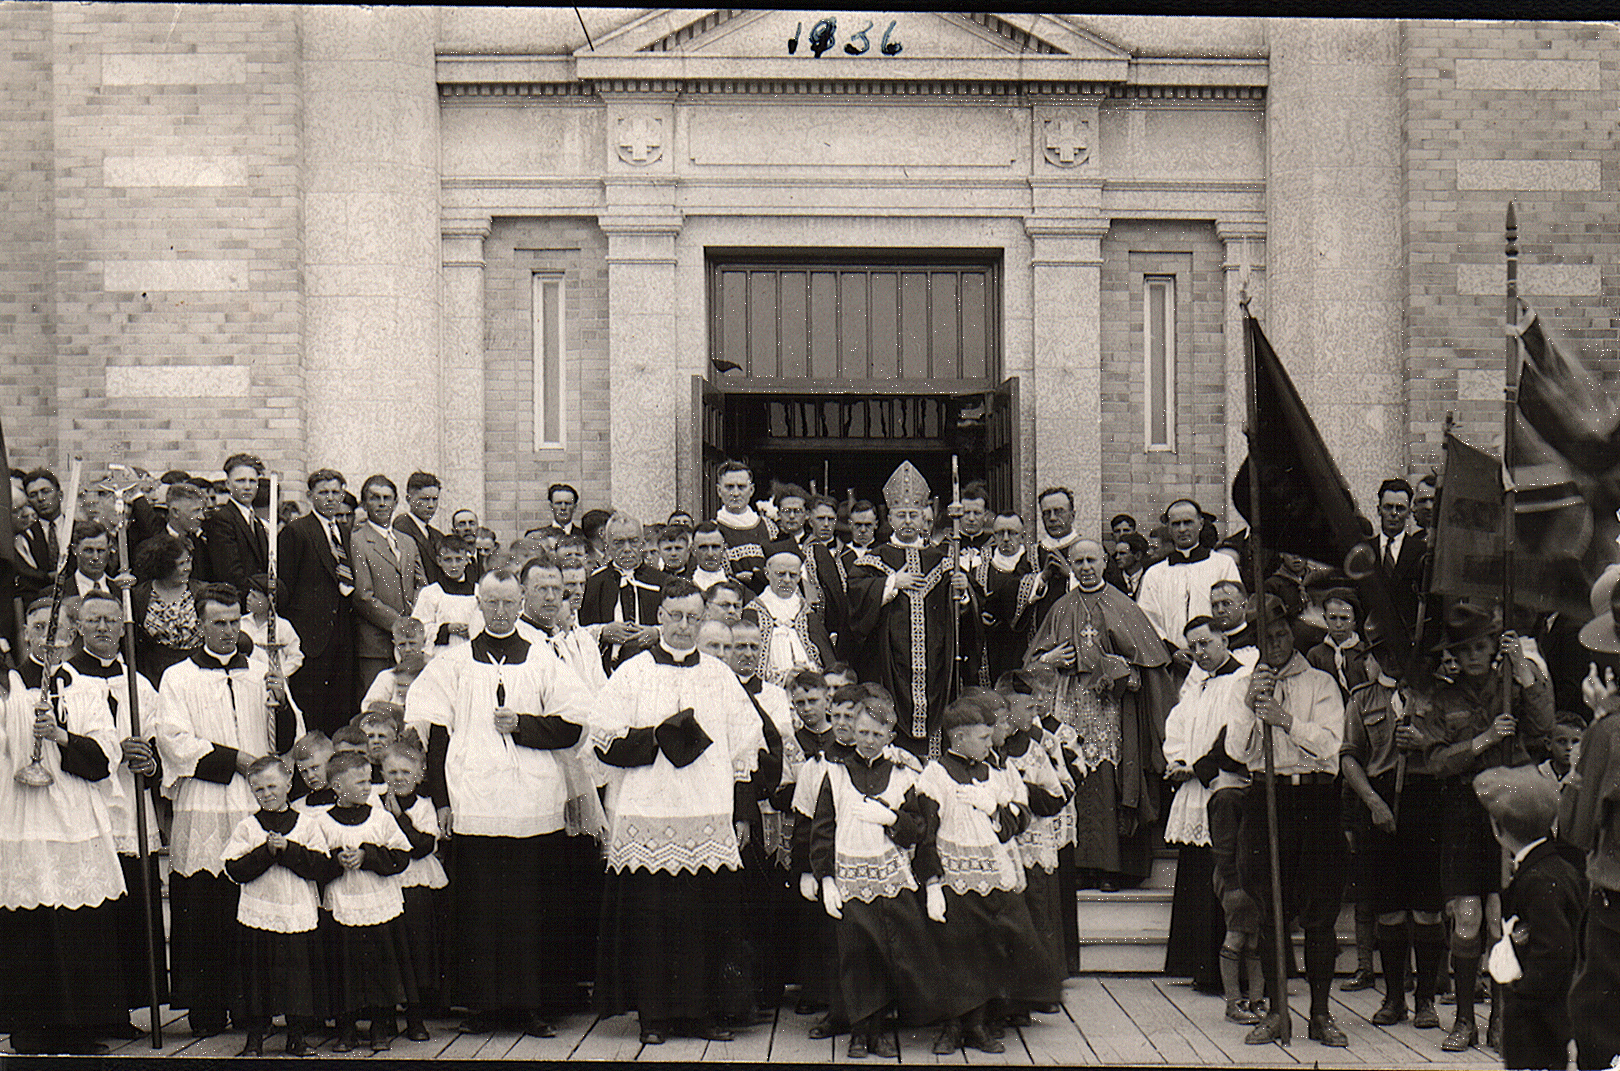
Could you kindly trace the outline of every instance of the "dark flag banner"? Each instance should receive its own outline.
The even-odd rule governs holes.
[[[1297,555],[1341,569],[1351,549],[1372,536],[1372,526],[1356,508],[1353,496],[1286,371],[1254,317],[1245,316],[1245,331],[1254,356],[1257,426],[1248,429],[1249,451],[1233,482],[1233,502],[1267,549]],[[1396,643],[1402,656],[1410,640],[1380,572],[1357,582],[1370,617],[1379,623],[1381,634]],[[1259,471],[1260,518],[1250,517],[1249,481]]]
[[[1507,459],[1516,491],[1515,600],[1525,606],[1590,617],[1589,593],[1592,580],[1615,558],[1616,508],[1620,506],[1620,412],[1600,381],[1577,359],[1564,356],[1545,333],[1538,315],[1531,311],[1519,334],[1525,355],[1520,374],[1514,457]]]
[[[0,590],[10,594],[9,580],[15,563],[14,522],[11,482],[9,478],[0,487],[0,558],[5,564],[0,566]],[[0,467],[10,474],[10,468],[6,453],[3,424],[0,420]]]
[[[1470,445],[1448,431],[1444,441],[1443,490],[1435,519],[1431,592],[1479,600],[1498,600],[1501,594],[1503,492],[1501,463],[1497,458]]]

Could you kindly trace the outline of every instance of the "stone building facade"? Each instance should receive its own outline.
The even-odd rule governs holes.
[[[1503,207],[1519,202],[1526,294],[1604,369],[1615,368],[1620,234],[1612,101],[1620,87],[1620,31],[1602,25],[1105,17],[919,12],[70,5],[3,5],[6,187],[1,202],[4,428],[13,465],[123,455],[149,467],[210,471],[232,450],[255,448],[295,486],[311,468],[441,474],[446,508],[473,507],[505,536],[546,518],[541,497],[554,478],[650,519],[705,504],[706,470],[726,455],[750,456],[766,474],[874,493],[873,475],[904,452],[992,478],[1000,504],[1028,511],[1039,486],[1071,486],[1085,527],[1192,493],[1221,513],[1243,448],[1240,290],[1245,289],[1359,498],[1382,478],[1435,464],[1446,411],[1482,445],[1500,436]]]

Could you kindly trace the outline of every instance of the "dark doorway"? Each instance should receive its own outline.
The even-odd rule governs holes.
[[[880,502],[883,484],[904,459],[919,467],[939,501],[950,501],[953,455],[963,484],[979,478],[989,482],[993,508],[1015,508],[1022,476],[1018,461],[1017,380],[1010,380],[992,391],[957,394],[855,396],[821,394],[723,393],[705,380],[694,378],[695,422],[700,430],[696,471],[702,472],[705,513],[716,509],[714,484],[718,466],[727,459],[748,461],[760,496],[766,495],[773,480],[827,493],[840,501],[850,497]]]

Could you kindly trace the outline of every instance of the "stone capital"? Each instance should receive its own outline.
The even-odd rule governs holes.
[[[446,220],[441,223],[441,262],[444,267],[484,268],[485,264],[484,243],[490,232],[490,220],[486,218],[479,220]]]

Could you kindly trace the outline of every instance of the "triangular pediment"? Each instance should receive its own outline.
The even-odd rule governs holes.
[[[1095,34],[1051,15],[979,12],[746,10],[736,9],[662,9],[641,16],[595,43],[595,57],[653,54],[710,59],[743,59],[885,57],[939,60],[969,60],[1037,56],[1085,60],[1128,60],[1129,52]],[[582,48],[574,54],[582,57],[592,52]]]

